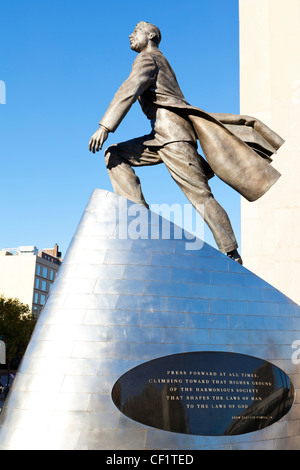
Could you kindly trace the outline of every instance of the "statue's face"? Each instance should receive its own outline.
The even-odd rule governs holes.
[[[131,49],[137,52],[141,52],[147,45],[149,40],[149,34],[146,30],[142,25],[137,25],[134,30],[132,34],[129,36]]]

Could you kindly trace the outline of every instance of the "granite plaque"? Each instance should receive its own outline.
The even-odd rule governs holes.
[[[128,371],[115,384],[112,391],[112,398],[118,409],[128,417],[143,424],[167,431],[189,434],[215,436],[244,434],[262,429],[281,419],[291,408],[294,398],[294,387],[286,373],[275,365],[255,357],[235,353],[223,352],[187,352],[159,358],[142,364]]]

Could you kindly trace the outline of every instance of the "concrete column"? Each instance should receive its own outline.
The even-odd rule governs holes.
[[[273,166],[283,175],[270,191],[257,202],[250,203],[243,199],[241,205],[241,223],[242,253],[244,265],[290,297],[296,302],[300,302],[300,239],[299,235],[300,223],[300,66],[299,56],[300,34],[300,0],[240,0],[240,114],[253,115],[262,120],[285,139],[285,143],[274,158]]]

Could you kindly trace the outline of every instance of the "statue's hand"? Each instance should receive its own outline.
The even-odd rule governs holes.
[[[100,126],[98,130],[94,133],[90,140],[89,145],[89,150],[93,152],[98,151],[102,149],[103,144],[108,137],[108,130],[101,126]]]

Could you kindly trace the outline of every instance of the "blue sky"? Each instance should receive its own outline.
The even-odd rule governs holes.
[[[161,50],[172,65],[187,101],[209,112],[239,113],[239,47],[238,0],[164,0],[147,2],[140,0],[6,0],[1,3],[0,54],[0,79],[6,84],[6,104],[0,104],[0,199],[1,209],[0,248],[34,244],[40,249],[50,247],[57,243],[65,253],[93,189],[98,188],[112,190],[104,163],[103,150],[95,156],[88,151],[88,143],[115,92],[128,75],[136,55],[130,48],[128,37],[139,20],[149,21],[160,27],[162,34]],[[162,164],[137,170],[148,204],[188,204],[187,200]],[[105,146],[150,132],[149,123],[136,102],[115,133],[110,135]],[[240,242],[240,196],[215,177],[210,182],[214,195],[227,211]],[[208,228],[205,232],[205,241],[216,246]]]

